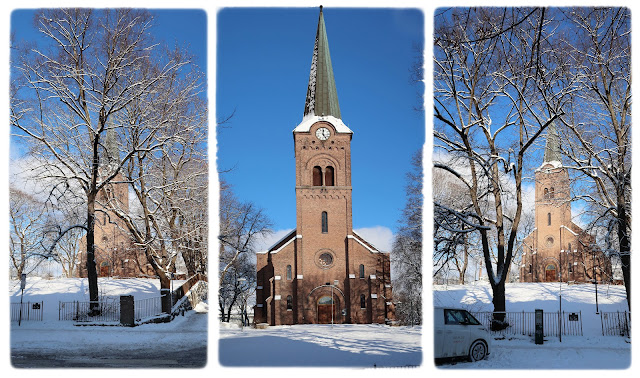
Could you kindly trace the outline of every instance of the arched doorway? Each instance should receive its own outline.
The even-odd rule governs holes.
[[[105,261],[103,261],[102,263],[101,261],[99,275],[101,277],[109,277],[110,275],[110,266],[109,262]]]
[[[553,282],[557,280],[557,275],[556,266],[553,264],[547,264],[545,270],[545,281],[548,282]]]
[[[317,308],[318,324],[329,324],[337,321],[336,310],[336,306],[334,301],[331,296],[324,296],[319,298],[317,302]],[[331,316],[333,312],[333,317]]]

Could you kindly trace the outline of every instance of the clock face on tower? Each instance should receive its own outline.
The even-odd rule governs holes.
[[[324,128],[326,127],[322,127],[316,130],[316,137],[319,139],[323,141],[328,139],[329,138],[331,134],[329,130],[330,129]]]

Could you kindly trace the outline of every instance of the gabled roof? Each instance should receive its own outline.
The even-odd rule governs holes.
[[[352,231],[352,235],[348,235],[347,237],[349,238],[353,238],[355,240],[371,252],[374,253],[382,253],[387,254],[390,252],[385,252],[380,250],[377,248],[372,244],[364,239],[361,235],[357,234],[353,229]]]
[[[263,251],[255,252],[258,254],[266,254],[267,252],[272,253],[276,253],[291,242],[298,236],[296,233],[297,229],[294,229],[276,242],[270,247],[267,250]]]
[[[341,119],[336,87],[332,67],[326,30],[321,5],[312,59],[311,69],[303,116],[332,116],[338,119]]]

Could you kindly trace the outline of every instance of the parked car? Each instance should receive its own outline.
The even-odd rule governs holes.
[[[488,329],[479,322],[474,316],[464,309],[436,307],[434,313],[434,338],[435,342],[434,349],[435,358],[467,357],[472,361],[478,361],[484,359],[490,354],[491,342],[491,336]]]

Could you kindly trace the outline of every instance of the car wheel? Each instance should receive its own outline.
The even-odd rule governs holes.
[[[477,340],[471,345],[469,353],[469,359],[472,361],[479,361],[484,359],[487,355],[487,347],[483,340]]]

